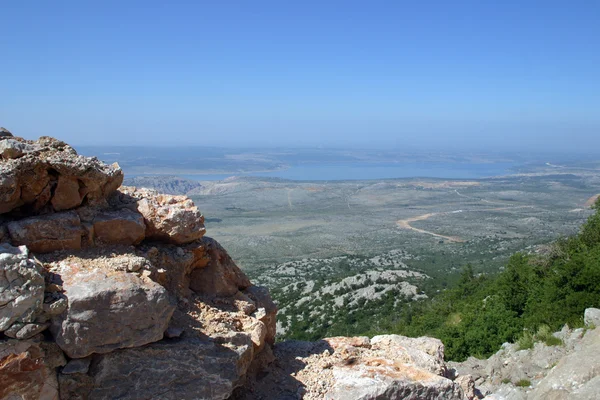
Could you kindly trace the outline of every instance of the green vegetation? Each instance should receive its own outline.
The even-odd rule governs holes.
[[[471,355],[488,356],[498,350],[502,343],[517,341],[521,349],[532,348],[535,341],[542,341],[549,345],[560,345],[562,343],[550,333],[560,329],[562,325],[581,326],[584,308],[600,306],[600,213],[596,206],[596,213],[589,218],[577,235],[555,242],[550,253],[544,256],[537,256],[518,253],[512,256],[503,271],[494,277],[474,274],[471,265],[465,268],[457,285],[442,292],[431,300],[412,304],[407,309],[401,322],[394,331],[412,336],[430,335],[441,339],[446,347],[446,358],[454,360],[463,360]]]
[[[522,379],[515,383],[515,386],[520,387],[527,387],[531,386],[531,381],[526,379]]]

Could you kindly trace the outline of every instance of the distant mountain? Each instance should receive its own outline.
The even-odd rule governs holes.
[[[202,185],[197,181],[185,179],[174,176],[140,176],[136,177],[126,178],[123,185],[154,189],[161,193],[176,195],[185,195],[196,189],[202,188]]]

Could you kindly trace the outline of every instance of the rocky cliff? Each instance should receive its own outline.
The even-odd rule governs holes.
[[[499,399],[502,382],[522,376],[505,373],[506,357],[518,357],[515,352],[485,361],[476,360],[449,366],[444,361],[444,346],[438,339],[394,336],[328,338],[317,342],[285,342],[274,345],[276,307],[265,288],[254,286],[217,242],[205,236],[203,215],[188,197],[161,194],[145,188],[122,187],[123,174],[118,165],[107,166],[95,158],[81,157],[69,145],[47,136],[31,142],[0,128],[0,400],[61,399],[373,399],[471,399],[488,394]],[[598,342],[596,329],[558,356],[555,370],[548,364],[535,370],[538,388],[527,398],[537,399],[564,389],[566,396],[596,389]],[[569,384],[569,374],[584,354],[592,370],[578,378],[578,385]],[[583,333],[564,333],[579,340]],[[513,393],[529,395],[525,390]],[[575,357],[573,351],[584,352]]]
[[[14,136],[4,130],[0,139],[0,379],[0,399],[110,399],[171,399],[228,398],[235,387],[242,384],[248,371],[269,360],[275,333],[275,307],[266,289],[253,286],[218,243],[204,235],[203,215],[187,197],[158,194],[150,190],[121,186],[123,174],[118,165],[108,166],[96,159],[79,156],[68,144],[46,136],[32,142]]]

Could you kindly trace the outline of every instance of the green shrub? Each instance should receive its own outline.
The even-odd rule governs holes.
[[[534,337],[535,341],[539,341],[544,342],[548,346],[556,346],[563,345],[563,341],[553,335],[549,326],[544,324],[539,327],[537,332]]]
[[[518,349],[521,350],[525,350],[532,349],[534,346],[534,337],[530,332],[526,331],[519,337],[517,341]]]
[[[515,383],[515,386],[520,387],[527,387],[531,386],[531,381],[526,379],[522,379]]]

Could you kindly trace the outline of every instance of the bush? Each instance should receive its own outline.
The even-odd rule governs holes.
[[[527,387],[531,386],[531,381],[526,379],[522,379],[515,383],[515,386],[520,387]]]
[[[518,349],[521,350],[525,350],[532,349],[534,346],[534,338],[533,336],[530,332],[526,331],[519,337],[517,341]]]

